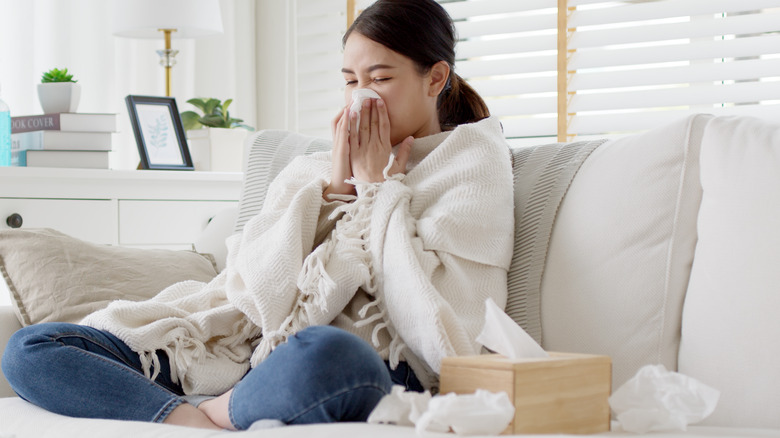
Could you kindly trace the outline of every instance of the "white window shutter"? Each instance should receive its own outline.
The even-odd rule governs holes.
[[[440,2],[454,20],[459,39],[456,49],[456,62],[455,71],[467,81],[484,99],[491,113],[501,120],[506,136],[510,138],[525,137],[556,136],[557,122],[556,38],[557,24],[557,0],[457,0],[446,2]]]
[[[780,0],[567,0],[438,0],[454,20],[458,34],[455,70],[483,96],[492,114],[500,118],[508,138],[538,143],[542,137],[608,136],[645,130],[692,113],[745,114],[780,121]],[[371,4],[371,0],[297,0],[296,39],[298,127],[301,132],[330,137],[330,122],[343,104],[343,80],[339,72],[342,54],[340,38],[346,28],[347,3],[360,10]],[[558,63],[558,14],[566,14],[566,50],[564,68]],[[566,98],[561,105],[558,98],[562,85]],[[558,75],[564,75],[566,80],[558,84]]]
[[[780,120],[780,0],[694,0],[616,1],[570,0],[568,5],[577,7],[569,16],[568,26],[575,29],[570,36],[568,49],[573,50],[568,63],[569,76],[568,91],[572,93],[568,107],[568,135],[601,135],[645,130],[692,113],[741,114]]]

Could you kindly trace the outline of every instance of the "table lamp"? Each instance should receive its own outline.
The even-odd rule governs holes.
[[[179,50],[171,50],[171,38],[195,38],[222,33],[223,30],[219,0],[115,0],[114,35],[122,37],[153,39],[163,37],[165,42],[165,49],[156,51],[160,56],[160,64],[165,68],[166,88],[166,96],[171,96],[171,67],[176,64],[175,57]]]

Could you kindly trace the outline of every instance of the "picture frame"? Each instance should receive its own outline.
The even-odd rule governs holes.
[[[128,95],[125,99],[140,157],[139,169],[158,170],[195,170],[189,150],[175,98],[171,97]]]

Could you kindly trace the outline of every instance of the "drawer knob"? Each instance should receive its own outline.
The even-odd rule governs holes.
[[[11,228],[19,228],[21,227],[23,223],[23,219],[21,215],[17,213],[14,213],[9,216],[8,216],[6,220],[6,224]]]

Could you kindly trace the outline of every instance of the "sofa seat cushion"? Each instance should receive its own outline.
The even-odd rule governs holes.
[[[721,398],[715,411],[704,423],[713,425],[770,427],[780,429],[780,288],[780,126],[747,117],[724,117],[714,119],[707,128],[701,156],[701,175],[703,198],[698,219],[699,237],[683,314],[679,370],[721,391]]]
[[[155,423],[135,422],[112,420],[100,420],[66,417],[48,412],[18,398],[0,398],[0,435],[19,438],[81,438],[86,437],[136,438],[143,437],[189,438],[217,438],[222,437],[261,438],[333,438],[356,437],[389,438],[417,438],[421,436],[415,432],[415,428],[387,425],[373,425],[365,423],[337,423],[281,427],[272,429],[236,432],[199,429]],[[717,437],[746,438],[777,437],[776,431],[744,428],[732,429],[690,426],[687,432],[676,432],[653,435],[668,438],[706,438]],[[598,436],[636,438],[636,434],[614,430]],[[456,434],[427,432],[423,436],[431,438],[455,438]],[[523,438],[548,438],[552,435],[522,435]],[[584,435],[554,435],[563,438],[578,438]]]
[[[551,237],[548,257],[542,284],[542,319],[543,347],[548,350],[610,355],[613,361],[613,388],[617,388],[646,364],[662,364],[668,369],[676,371],[681,312],[696,242],[696,220],[701,193],[698,177],[698,156],[703,128],[711,116],[697,115],[644,133],[609,141],[594,151],[581,167],[561,205]]]
[[[159,249],[142,249],[92,244],[50,229],[0,230],[0,270],[10,292],[12,304],[22,325],[53,321],[78,323],[85,315],[108,305],[111,301],[119,299],[138,301],[151,298],[166,287],[179,281],[190,280],[209,282],[217,273],[212,257],[190,251],[178,251]]]

